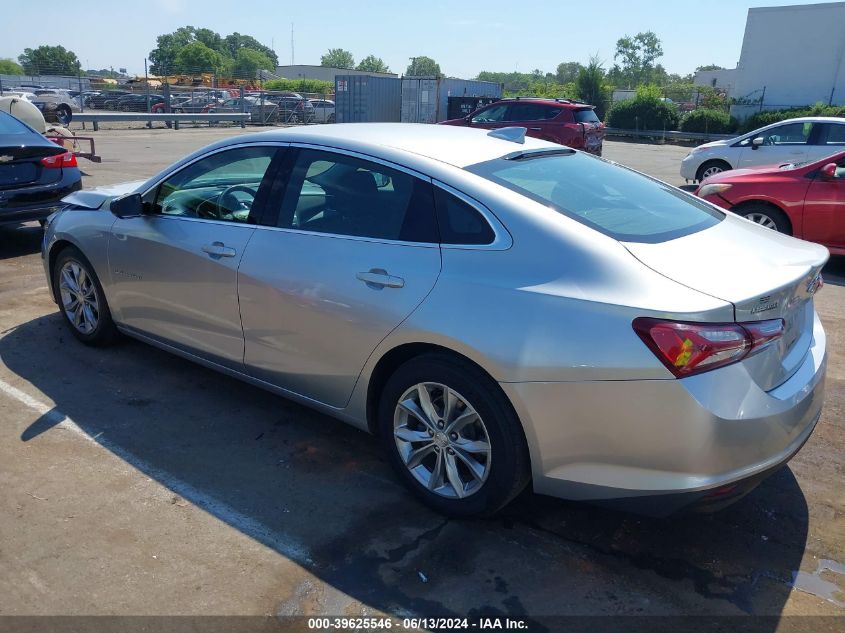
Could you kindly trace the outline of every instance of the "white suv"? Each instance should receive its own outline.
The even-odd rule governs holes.
[[[686,181],[699,181],[726,170],[784,163],[795,163],[816,160],[845,149],[845,118],[831,117],[803,117],[782,121],[759,129],[739,137],[706,143],[695,148],[681,162],[680,174]]]

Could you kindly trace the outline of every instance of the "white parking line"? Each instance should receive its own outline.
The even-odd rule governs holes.
[[[284,534],[270,528],[188,483],[140,459],[122,447],[111,442],[99,432],[94,438],[81,428],[69,417],[57,409],[42,402],[0,378],[0,391],[56,424],[53,428],[62,428],[80,435],[87,440],[103,447],[134,467],[144,475],[156,481],[215,517],[264,545],[271,548],[297,563],[306,566],[310,564],[308,549]]]

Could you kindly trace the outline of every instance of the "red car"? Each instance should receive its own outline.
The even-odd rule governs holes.
[[[529,136],[587,151],[600,156],[606,128],[595,113],[594,106],[581,102],[563,99],[517,98],[503,99],[475,111],[466,117],[444,121],[439,124],[474,127],[489,129],[515,126],[526,127]]]
[[[793,236],[825,245],[835,255],[845,255],[845,151],[808,163],[787,164],[726,171],[705,179],[695,191],[696,195],[723,208],[734,212],[762,225]]]

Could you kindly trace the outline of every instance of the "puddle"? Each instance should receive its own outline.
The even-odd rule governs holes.
[[[845,590],[835,583],[822,577],[822,573],[828,572],[842,576],[843,586],[845,586],[845,564],[822,558],[818,563],[816,571],[811,573],[800,571],[792,573],[793,579],[792,584],[793,588],[826,600],[840,607],[845,609]]]

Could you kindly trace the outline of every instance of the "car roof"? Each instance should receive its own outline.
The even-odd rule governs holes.
[[[311,143],[377,155],[384,149],[397,150],[411,156],[420,156],[462,168],[474,164],[494,159],[519,150],[550,148],[560,148],[559,145],[525,136],[524,144],[489,136],[489,131],[465,127],[410,123],[339,123],[341,124],[307,126],[278,129],[251,135],[253,140],[257,137],[285,142]],[[243,142],[246,137],[231,137],[226,144]]]
[[[594,106],[585,102],[569,99],[558,99],[552,98],[532,97],[512,97],[500,99],[494,103],[500,104],[503,103],[536,103],[546,105],[554,105],[558,106],[562,109],[585,108],[594,108]]]

